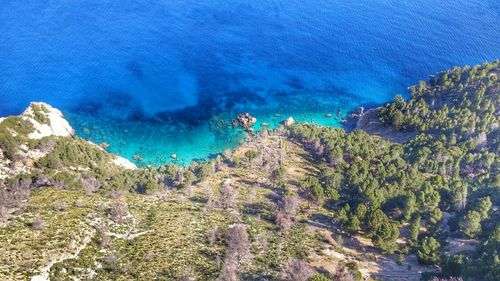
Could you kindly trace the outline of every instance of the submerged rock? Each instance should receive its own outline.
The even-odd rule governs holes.
[[[110,144],[106,142],[103,142],[98,145],[103,148],[104,149],[105,149],[109,148]]]

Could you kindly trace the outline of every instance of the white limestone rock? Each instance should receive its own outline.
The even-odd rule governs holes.
[[[30,121],[36,130],[28,135],[28,138],[33,139],[40,139],[44,137],[50,136],[71,137],[75,135],[75,131],[64,117],[61,111],[48,104],[41,102],[32,102],[28,108],[20,115],[24,119]],[[118,156],[114,156],[112,163],[125,169],[137,169],[136,165],[127,159]],[[2,173],[0,168],[0,179],[8,176]],[[102,147],[93,143],[89,142],[100,149],[105,150]],[[38,157],[32,157],[37,159],[44,155],[35,155]],[[0,124],[4,119],[6,118],[0,118]],[[28,156],[35,156],[28,153]]]
[[[45,103],[39,102],[32,102],[28,108],[20,116],[25,119],[30,121],[35,127],[35,131],[28,135],[29,138],[34,139],[40,139],[44,137],[51,136],[55,136],[70,137],[75,135],[75,131],[70,125],[64,117],[61,111]],[[41,122],[38,117],[37,119],[35,114],[40,114],[44,116],[48,120],[45,122]]]
[[[132,170],[137,169],[137,166],[133,163],[127,159],[119,156],[117,156],[113,159],[113,163],[118,166],[123,167],[121,168]]]
[[[292,126],[295,122],[296,121],[292,118],[294,117],[288,117],[287,119],[282,122],[282,124],[286,127]]]

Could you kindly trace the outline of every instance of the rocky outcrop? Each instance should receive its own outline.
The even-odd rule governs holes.
[[[295,122],[296,121],[292,118],[294,117],[289,117],[283,121],[282,124],[286,127],[292,126]]]
[[[75,131],[70,125],[64,117],[61,111],[45,103],[37,102],[33,102],[21,115],[22,119],[28,120],[34,125],[35,131],[31,133],[28,137],[32,139],[40,139],[44,137],[51,136],[71,137],[75,135]]]
[[[239,114],[236,118],[234,123],[233,121],[233,126],[235,126],[239,125],[245,129],[248,129],[254,125],[257,121],[258,120],[254,117],[253,117],[248,113],[241,113],[243,114]]]
[[[34,130],[27,137],[30,139],[39,139],[50,136],[67,137],[72,137],[75,135],[75,131],[64,117],[61,111],[48,104],[41,102],[32,102],[28,108],[19,116],[33,124]],[[112,163],[125,169],[137,169],[136,165],[124,158],[115,155]],[[29,151],[21,146],[21,150],[28,160],[29,159],[36,160],[44,156],[37,151]],[[7,164],[4,168],[0,167],[0,178],[5,178],[10,173],[7,173],[6,169],[10,169]],[[103,145],[92,144],[99,148],[104,150]],[[0,124],[4,119],[6,118],[0,118]],[[36,154],[37,157],[32,157],[32,154]],[[17,172],[13,174],[19,174]]]
[[[114,160],[113,158],[113,163],[118,166],[122,167],[122,168],[131,170],[136,169],[137,169],[137,166],[133,163],[127,159],[119,156],[115,156]]]

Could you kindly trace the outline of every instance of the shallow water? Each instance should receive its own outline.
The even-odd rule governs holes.
[[[135,0],[50,1],[46,0],[3,0],[0,9],[0,115],[18,114],[32,101],[44,101],[61,108],[80,136],[96,142],[109,142],[111,151],[131,159],[136,153],[143,157],[142,165],[159,165],[173,160],[169,156],[176,152],[181,163],[204,158],[236,145],[242,137],[242,133],[226,126],[232,115],[245,111],[257,116],[258,123],[265,122],[275,125],[290,115],[299,120],[334,126],[340,125],[336,119],[323,117],[327,113],[346,112],[361,105],[378,104],[391,100],[395,93],[404,93],[406,87],[436,72],[456,65],[473,64],[500,58],[500,4],[496,1],[440,1],[422,0],[410,1],[370,0],[346,1],[280,1],[196,1],[158,0],[151,3]]]

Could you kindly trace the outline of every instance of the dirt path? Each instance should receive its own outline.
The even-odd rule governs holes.
[[[370,240],[366,238],[358,236],[351,236],[345,235],[336,229],[334,225],[318,220],[312,220],[307,224],[310,231],[319,233],[324,239],[326,246],[320,255],[316,255],[312,256],[314,266],[320,267],[334,274],[338,264],[355,261],[358,264],[364,280],[370,280],[374,278],[382,280],[420,280],[422,272],[430,271],[428,272],[436,271],[438,268],[419,265],[415,255],[405,256],[401,266],[397,262],[398,256],[394,254],[388,255],[382,255],[374,248]],[[342,237],[342,246],[337,245],[338,237]]]

